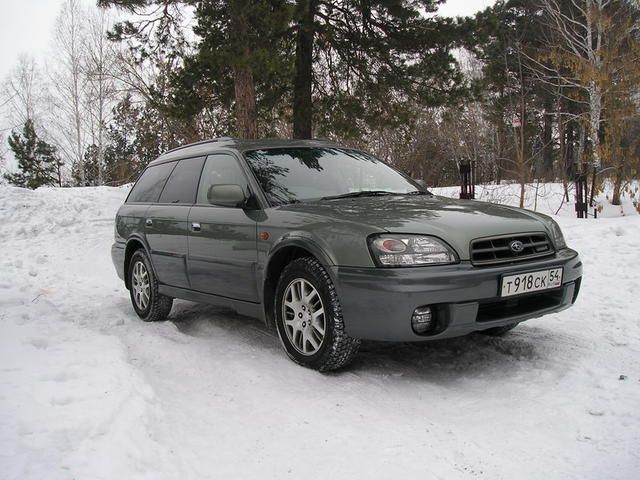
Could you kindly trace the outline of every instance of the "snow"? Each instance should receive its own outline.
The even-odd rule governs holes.
[[[286,358],[275,335],[257,322],[214,307],[177,301],[169,322],[148,324],[139,321],[130,306],[127,292],[115,273],[109,253],[113,235],[113,217],[128,188],[40,189],[33,191],[0,186],[0,479],[147,479],[348,478],[633,479],[640,467],[640,300],[638,294],[640,219],[627,197],[623,209],[604,207],[605,218],[582,220],[572,218],[571,203],[557,216],[569,244],[581,252],[585,273],[580,299],[571,310],[527,322],[500,340],[479,335],[427,344],[366,343],[354,366],[340,373],[321,374],[299,367]],[[538,209],[553,214],[560,204],[561,186],[544,184],[546,195],[538,198]],[[517,185],[480,187],[482,196],[514,204]],[[458,189],[440,189],[437,193],[455,195]]]
[[[569,199],[568,203],[564,198],[564,187],[559,183],[533,183],[525,185],[525,195],[524,208],[552,215],[575,218],[575,184],[568,185]],[[640,214],[640,181],[629,182],[623,186],[621,194],[621,204],[617,206],[610,203],[613,186],[609,181],[604,181],[598,189],[602,192],[595,197],[599,217],[615,217]],[[520,184],[504,183],[500,185],[490,184],[476,186],[476,199],[489,202],[519,206],[520,192]],[[430,189],[438,195],[459,198],[460,186]],[[593,216],[593,208],[589,208],[589,215]]]

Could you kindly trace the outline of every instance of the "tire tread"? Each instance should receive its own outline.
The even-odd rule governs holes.
[[[150,278],[151,301],[148,313],[144,315],[139,312],[132,297],[132,303],[137,314],[146,322],[154,322],[166,320],[172,308],[173,302],[173,298],[163,295],[158,292],[159,283],[152,268],[149,258],[144,250],[138,249],[131,257],[129,276],[137,257],[140,257],[144,262]]]
[[[285,277],[290,272],[297,269],[301,269],[313,272],[321,278],[327,288],[331,305],[330,309],[324,308],[334,313],[332,342],[325,351],[314,368],[321,372],[326,372],[340,369],[351,363],[358,353],[361,342],[360,340],[349,336],[345,331],[345,325],[337,292],[334,285],[325,269],[317,259],[313,257],[300,257],[292,261],[284,268],[281,278]],[[289,355],[296,363],[309,367],[310,365],[303,363],[293,356]],[[276,319],[278,314],[276,310],[275,317]],[[277,305],[278,302],[273,302]]]

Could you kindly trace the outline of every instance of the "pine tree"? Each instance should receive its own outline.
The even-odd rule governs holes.
[[[307,138],[315,134],[359,139],[366,130],[410,123],[408,114],[414,106],[435,106],[458,101],[469,91],[451,50],[470,43],[472,23],[427,15],[437,11],[439,0],[345,0],[99,0],[99,6],[117,6],[134,10],[146,6],[189,4],[195,7],[194,33],[199,37],[195,53],[185,59],[184,65],[176,74],[176,90],[171,107],[174,114],[182,119],[193,118],[205,111],[214,116],[223,116],[222,111],[235,107],[236,130],[239,136],[252,137],[273,131],[274,118],[291,120],[294,138]],[[141,34],[143,28],[124,23],[115,32],[120,39]],[[148,42],[140,41],[141,48],[145,49]]]
[[[386,127],[400,127],[411,123],[413,106],[438,106],[458,102],[469,93],[468,86],[452,53],[453,49],[473,43],[470,27],[472,22],[436,16],[439,0],[371,0],[364,2],[360,0],[297,0],[294,20],[296,27],[296,69],[294,83],[293,114],[294,137],[308,138],[314,130],[322,136],[338,136],[344,138],[361,138],[368,128],[375,130]]]
[[[175,125],[168,123],[161,113],[149,102],[135,104],[130,96],[125,96],[113,110],[113,118],[107,129],[107,136],[108,144],[105,149],[104,156],[104,181],[110,185],[118,185],[133,181],[146,166],[150,162],[166,151],[178,145],[188,143],[190,139],[182,135],[180,125]]]
[[[100,165],[100,150],[97,144],[93,144],[88,146],[84,154],[83,164],[74,163],[72,170],[72,176],[74,181],[74,185],[81,186],[94,186],[101,185],[100,172],[103,165]]]
[[[41,186],[61,185],[59,170],[62,164],[56,153],[56,148],[38,137],[32,121],[28,119],[24,125],[22,134],[13,130],[8,140],[9,145],[18,163],[19,172],[12,174],[5,174],[5,179],[17,186],[35,189]]]

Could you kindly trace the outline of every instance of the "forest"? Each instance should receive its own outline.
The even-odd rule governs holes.
[[[532,181],[563,182],[568,201],[574,180],[585,177],[592,196],[605,181],[614,186],[609,201],[615,205],[640,170],[640,4],[634,0],[501,0],[472,16],[452,18],[438,15],[440,0],[100,0],[89,9],[77,0],[65,0],[51,37],[52,53],[44,63],[23,55],[0,87],[0,112],[11,126],[0,137],[0,170],[5,182],[24,187],[118,185],[133,181],[146,164],[168,149],[198,140],[222,136],[249,138],[327,138],[371,152],[417,179],[433,187],[459,184],[461,163],[473,164],[480,183],[514,182],[523,186]]]

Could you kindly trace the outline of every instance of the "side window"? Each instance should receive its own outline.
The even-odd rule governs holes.
[[[199,158],[195,158],[180,160],[169,177],[160,196],[159,203],[182,203],[191,204],[195,202],[197,188],[200,175],[204,161],[204,157]]]
[[[212,185],[227,184],[235,184],[240,185],[244,188],[248,183],[244,173],[236,158],[229,154],[215,154],[207,157],[200,180],[197,199],[197,204],[209,204],[208,197],[208,192]]]
[[[176,164],[176,162],[170,162],[155,166],[149,167],[144,171],[134,186],[127,199],[127,203],[133,202],[148,203],[153,203],[157,202],[166,181]]]

